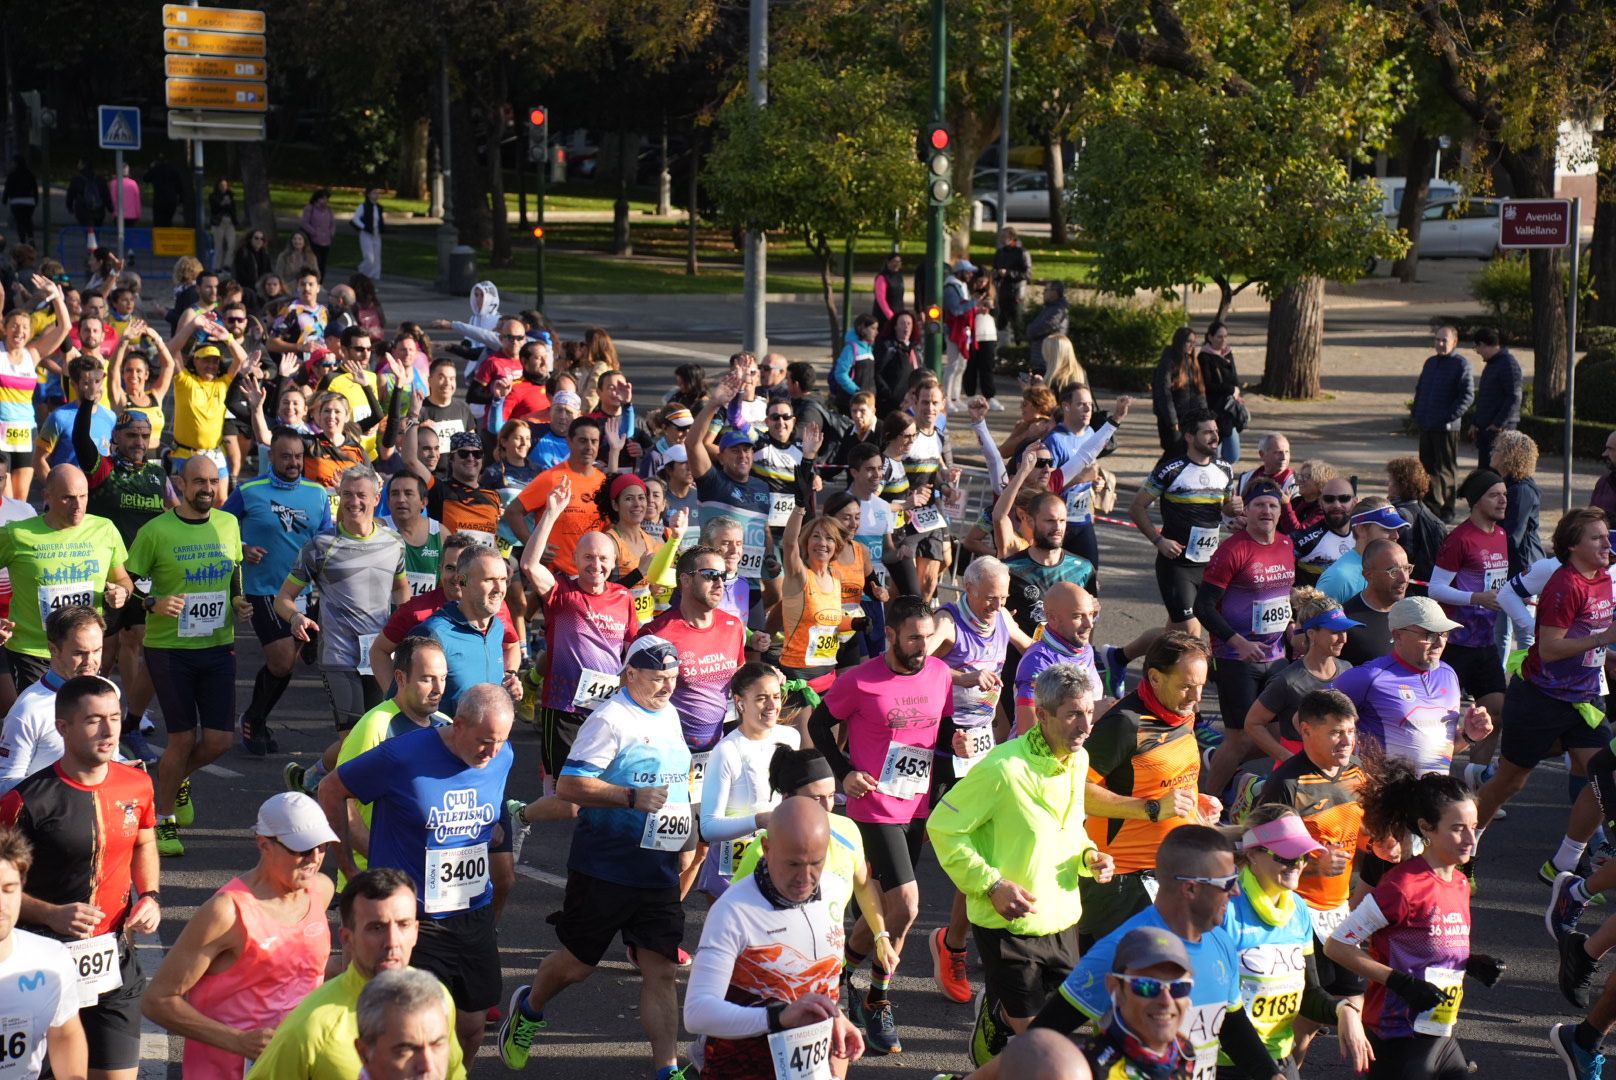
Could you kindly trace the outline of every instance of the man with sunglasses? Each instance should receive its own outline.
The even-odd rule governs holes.
[[[505,507],[499,490],[482,487],[484,449],[480,435],[474,431],[463,431],[450,438],[449,472],[446,481],[431,486],[427,496],[426,509],[429,517],[441,523],[443,532],[447,534],[466,532],[491,547],[496,545],[498,530]],[[425,481],[427,472],[417,461],[408,461],[405,466]]]
[[[467,388],[466,401],[475,415],[483,416],[491,402],[508,394],[513,383],[521,376],[523,368],[519,355],[522,344],[527,340],[526,327],[518,317],[506,316],[496,324],[498,347],[487,354],[474,370]]]
[[[1356,499],[1352,480],[1346,477],[1334,477],[1323,484],[1320,497],[1323,518],[1315,524],[1292,535],[1295,554],[1297,585],[1315,585],[1328,567],[1352,548],[1354,539],[1351,523],[1353,505]]]
[[[596,464],[602,446],[602,425],[593,417],[579,416],[568,428],[568,458],[541,472],[503,510],[503,521],[521,544],[549,567],[563,575],[575,575],[579,570],[573,555],[580,540],[589,533],[601,530],[603,521],[596,497],[607,476]],[[569,498],[548,533],[549,543],[536,548],[531,534],[535,529],[528,516],[544,512],[552,494],[564,486]]]

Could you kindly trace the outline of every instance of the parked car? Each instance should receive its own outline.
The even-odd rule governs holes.
[[[1400,210],[1407,184],[1407,178],[1399,176],[1377,177],[1375,181],[1382,194],[1383,200],[1382,213],[1389,217],[1396,217]],[[1454,185],[1434,178],[1429,185],[1427,196],[1428,203],[1439,199],[1459,196],[1459,191]]]
[[[1043,171],[1031,171],[1010,176],[1007,190],[1008,204],[1004,220],[1047,220],[1049,215],[1048,174]],[[993,174],[986,189],[978,185],[976,192],[976,201],[981,204],[983,221],[1001,221],[998,211],[997,176]]]
[[[1417,247],[1418,256],[1423,259],[1458,258],[1488,259],[1498,253],[1500,198],[1475,196],[1468,199],[1449,197],[1434,200],[1428,204],[1422,217]],[[1367,269],[1371,274],[1375,271],[1378,262],[1372,259]]]

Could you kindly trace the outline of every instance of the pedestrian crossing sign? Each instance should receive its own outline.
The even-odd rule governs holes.
[[[101,149],[119,151],[137,151],[141,149],[141,120],[138,107],[101,105],[99,109],[99,144]]]

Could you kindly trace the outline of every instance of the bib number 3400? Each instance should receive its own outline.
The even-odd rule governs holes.
[[[483,895],[490,879],[488,845],[482,843],[458,848],[433,848],[426,851],[426,893],[424,908],[429,913],[465,910]]]

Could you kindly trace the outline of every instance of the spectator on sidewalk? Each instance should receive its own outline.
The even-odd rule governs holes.
[[[352,216],[351,222],[358,231],[361,256],[358,272],[377,282],[381,280],[382,265],[381,260],[382,234],[384,229],[383,210],[378,201],[379,189],[371,187],[366,189],[364,199]]]
[[[1029,358],[1035,373],[1042,374],[1041,361],[1043,340],[1054,335],[1066,336],[1069,326],[1069,306],[1064,294],[1064,283],[1055,280],[1045,283],[1043,295],[1043,306],[1028,324],[1025,331],[1029,348]]]
[[[905,292],[901,253],[894,251],[889,256],[882,270],[877,273],[874,284],[874,308],[872,314],[877,318],[881,333],[886,334],[895,315],[904,309]]]
[[[317,269],[323,281],[327,265],[330,247],[334,240],[335,226],[334,215],[329,204],[329,190],[320,187],[312,193],[300,217],[300,225],[314,254]],[[282,273],[284,279],[293,280]]]
[[[1442,325],[1436,331],[1434,337],[1435,352],[1425,360],[1415,388],[1413,419],[1419,431],[1419,457],[1431,479],[1431,489],[1424,500],[1434,513],[1449,525],[1454,521],[1457,492],[1457,461],[1460,424],[1468,407],[1474,399],[1474,387],[1468,360],[1456,350],[1459,330],[1451,325]]]
[[[183,201],[184,189],[184,178],[177,167],[160,154],[142,177],[143,182],[151,185],[153,198],[153,227],[172,227],[175,213]]]
[[[87,160],[80,159],[77,171],[69,183],[65,197],[66,208],[86,231],[85,241],[87,249],[92,250],[99,245],[94,231],[104,225],[106,220],[106,185]]]
[[[1000,245],[995,253],[992,266],[993,285],[996,290],[995,316],[1000,335],[1020,339],[1022,333],[1018,318],[1021,312],[1026,286],[1032,274],[1032,261],[1028,252],[1020,243],[1016,229],[1007,225],[998,232]]]
[[[1481,327],[1474,332],[1475,350],[1484,363],[1475,398],[1475,411],[1472,423],[1472,439],[1476,445],[1479,468],[1489,468],[1493,445],[1500,432],[1518,428],[1523,396],[1523,378],[1519,362],[1501,342],[1499,332],[1491,327]]]
[[[1616,519],[1616,433],[1612,433],[1608,438],[1601,456],[1607,468],[1607,472],[1596,481],[1590,500],[1590,505],[1603,509],[1609,518]]]
[[[234,259],[237,231],[241,224],[237,212],[235,198],[228,179],[220,177],[208,200],[209,222],[214,246],[213,269],[220,270],[231,267]]]
[[[108,182],[108,204],[114,215],[114,221],[120,213],[127,228],[138,226],[142,213],[142,205],[140,187],[130,174],[130,167],[126,164],[123,168],[122,176]]]

